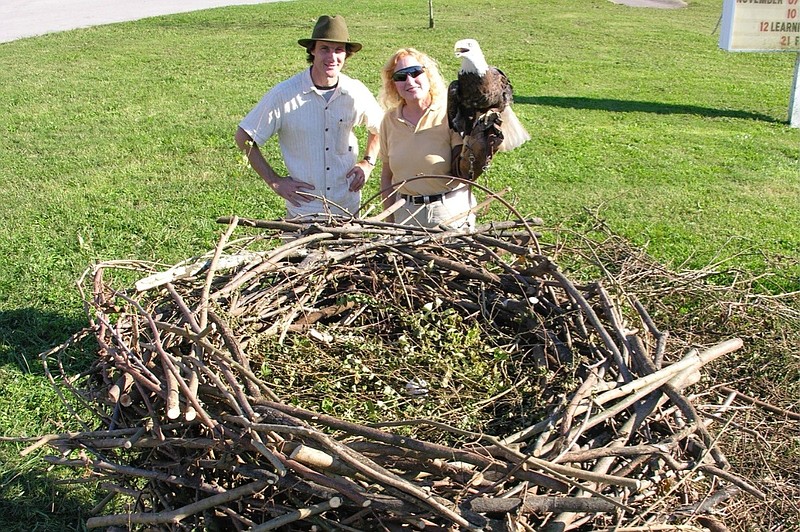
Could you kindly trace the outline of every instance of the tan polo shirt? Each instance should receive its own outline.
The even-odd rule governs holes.
[[[416,126],[403,119],[400,106],[388,112],[381,123],[380,132],[381,143],[380,152],[383,166],[388,164],[393,174],[393,184],[397,184],[409,178],[420,175],[450,175],[452,148],[463,143],[462,138],[448,127],[446,111],[446,105],[440,103],[431,105]],[[441,179],[420,179],[403,185],[397,192],[413,196],[439,194],[453,189],[459,186],[460,182]]]

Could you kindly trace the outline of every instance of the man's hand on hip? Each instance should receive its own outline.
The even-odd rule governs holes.
[[[267,182],[271,189],[277,194],[294,206],[297,207],[304,203],[309,203],[315,199],[313,195],[306,194],[307,192],[315,190],[314,186],[306,182],[296,180],[289,176],[272,180]]]

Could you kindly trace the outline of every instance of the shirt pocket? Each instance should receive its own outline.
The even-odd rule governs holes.
[[[336,137],[336,146],[337,152],[341,155],[354,151],[355,137],[353,133],[353,129],[355,125],[355,113],[343,113],[334,114]]]

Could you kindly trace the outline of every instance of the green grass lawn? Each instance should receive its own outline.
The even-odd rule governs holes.
[[[90,263],[111,259],[144,259],[170,264],[211,249],[223,229],[214,222],[221,215],[261,218],[281,217],[284,207],[248,167],[232,141],[237,124],[270,86],[306,67],[305,54],[295,41],[308,35],[319,14],[344,14],[353,38],[365,45],[344,70],[378,92],[379,67],[400,46],[414,46],[437,58],[447,79],[453,79],[459,66],[451,51],[456,39],[477,37],[490,63],[500,66],[514,82],[517,113],[534,139],[516,151],[498,155],[481,183],[497,191],[510,185],[509,199],[522,214],[542,217],[548,226],[579,225],[588,212],[598,216],[617,232],[673,268],[699,268],[724,256],[750,275],[771,273],[765,291],[800,291],[800,131],[787,123],[795,53],[728,53],[717,48],[720,1],[695,0],[685,9],[636,9],[598,0],[434,2],[435,28],[428,29],[428,2],[406,0],[347,2],[299,1],[223,8],[79,30],[0,44],[0,360],[0,435],[35,435],[69,428],[70,420],[44,377],[37,356],[86,325],[75,281]],[[80,529],[92,494],[59,487],[35,455],[19,458],[20,445],[0,445],[0,524],[4,530]],[[509,216],[497,205],[482,217],[486,220]],[[377,191],[377,170],[364,197]]]

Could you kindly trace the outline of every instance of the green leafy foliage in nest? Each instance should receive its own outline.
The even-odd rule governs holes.
[[[248,355],[261,364],[261,377],[275,389],[291,390],[290,401],[295,404],[320,408],[323,412],[357,422],[377,423],[414,418],[436,419],[464,430],[497,434],[532,423],[543,414],[540,397],[548,371],[531,351],[540,345],[520,345],[525,339],[512,336],[436,299],[412,308],[398,306],[356,292],[338,299],[334,305],[347,308],[348,326],[342,326],[340,322],[318,323],[310,334],[287,334],[283,342],[272,336],[260,338],[257,333],[248,341]]]

